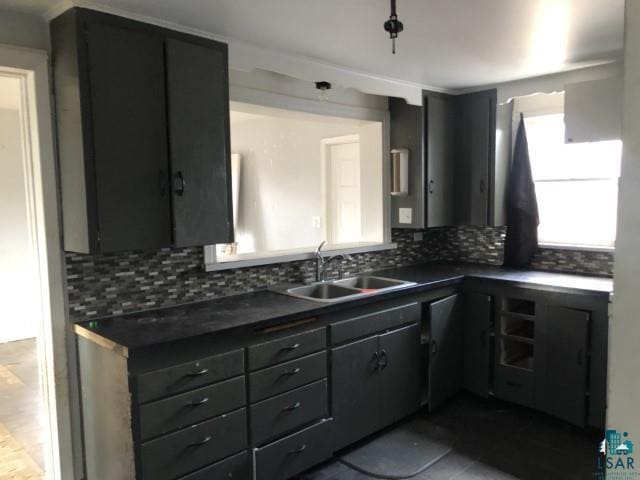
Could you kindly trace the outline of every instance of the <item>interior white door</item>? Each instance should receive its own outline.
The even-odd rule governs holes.
[[[329,244],[357,242],[361,240],[361,199],[360,176],[360,146],[358,142],[329,145],[329,152],[330,187],[328,198],[328,222]]]

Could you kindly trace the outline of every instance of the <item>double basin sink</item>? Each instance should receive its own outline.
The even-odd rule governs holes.
[[[415,285],[415,282],[411,282],[374,276],[368,276],[364,275],[333,281],[328,281],[315,283],[307,285],[289,288],[285,290],[279,290],[279,292],[291,296],[320,302],[331,303],[350,300],[378,293],[382,293]]]

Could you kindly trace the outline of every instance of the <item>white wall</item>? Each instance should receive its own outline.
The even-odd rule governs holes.
[[[30,263],[32,256],[30,249],[25,186],[25,177],[23,169],[20,123],[20,115],[18,110],[0,109],[0,163],[2,170],[0,177],[0,304],[2,308],[0,319],[0,343],[33,337],[36,333],[36,311],[31,307],[34,303],[33,296],[39,294],[34,288],[35,283],[31,277]],[[0,88],[6,88],[6,79],[0,79]]]
[[[48,26],[44,19],[38,16],[12,11],[4,10],[0,7],[0,43],[36,49],[49,50],[49,31]]]
[[[623,138],[623,150],[618,212],[618,227],[614,271],[614,296],[609,341],[608,406],[607,425],[612,428],[627,431],[637,444],[640,437],[640,358],[638,351],[638,342],[640,338],[640,256],[638,250],[640,243],[640,3],[636,0],[627,0],[626,11]]]
[[[321,152],[321,139],[360,133],[361,149],[361,179],[363,203],[366,207],[363,213],[363,234],[373,241],[382,241],[382,124],[360,122],[351,120],[335,121],[313,121],[293,114],[290,118],[285,117],[263,116],[232,123],[231,132],[232,152],[242,154],[237,237],[241,244],[247,234],[253,239],[255,251],[260,252],[315,246],[325,239],[324,230],[313,226],[313,217],[323,218]]]

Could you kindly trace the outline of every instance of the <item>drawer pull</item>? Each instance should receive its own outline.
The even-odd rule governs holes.
[[[389,362],[388,360],[388,356],[387,351],[383,349],[380,353],[380,358],[379,367],[382,371],[383,370],[387,367]]]
[[[206,404],[209,400],[209,398],[207,397],[203,397],[202,399],[190,402],[188,405],[193,406],[200,406]]]
[[[509,380],[505,383],[509,386],[515,388],[523,388],[524,386],[523,384],[513,381]]]
[[[204,445],[211,441],[213,437],[212,436],[208,436],[200,440],[189,445],[195,447],[196,447]]]
[[[299,367],[294,368],[294,369],[283,372],[281,376],[292,376],[297,374],[301,371],[300,367]]]
[[[206,374],[210,371],[209,370],[208,368],[204,368],[196,372],[192,372],[186,375],[191,377],[200,376]]]
[[[280,350],[283,351],[292,351],[297,349],[301,346],[300,345],[299,343],[296,343],[286,347],[284,347]]]
[[[307,446],[308,445],[304,444],[288,452],[290,454],[297,454],[301,453],[306,450]]]
[[[378,370],[380,368],[379,355],[377,351],[373,353],[372,357],[372,361],[374,365],[374,370]]]
[[[302,403],[300,402],[296,402],[291,405],[287,406],[283,408],[283,411],[288,412],[290,412],[299,409],[302,405]]]

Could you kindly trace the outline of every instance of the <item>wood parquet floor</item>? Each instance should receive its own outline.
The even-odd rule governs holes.
[[[36,345],[35,338],[8,343],[0,344],[0,480],[44,480],[44,433],[43,404],[40,391]]]

